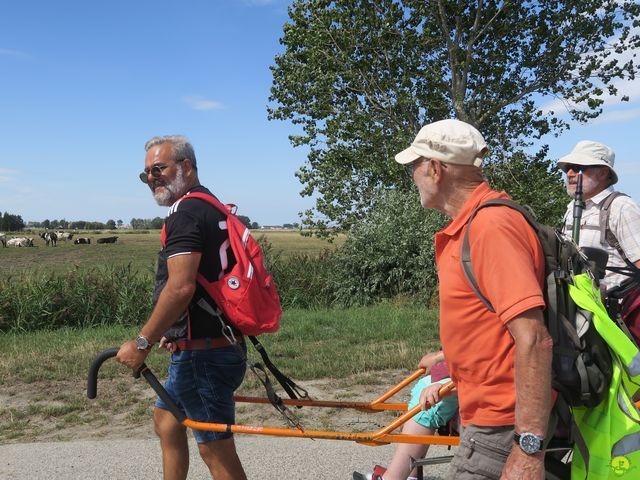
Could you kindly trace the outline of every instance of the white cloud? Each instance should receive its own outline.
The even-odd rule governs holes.
[[[214,100],[210,100],[199,96],[187,96],[182,98],[187,105],[191,108],[195,110],[200,110],[204,111],[221,109],[225,106],[220,102]]]
[[[4,168],[0,167],[0,182],[3,183],[13,180],[13,176],[17,173],[17,170],[6,168]]]
[[[617,123],[631,121],[640,118],[640,108],[636,108],[628,110],[606,111],[598,117],[591,122],[593,125],[611,123]]]
[[[2,48],[0,48],[0,56],[4,56],[21,57],[27,56],[28,55],[24,52],[17,50]]]

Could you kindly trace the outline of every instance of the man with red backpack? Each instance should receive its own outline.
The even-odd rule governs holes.
[[[211,194],[198,180],[196,158],[191,145],[184,136],[153,137],[146,145],[145,167],[139,178],[148,185],[157,203],[170,208],[163,226],[163,247],[159,253],[152,312],[137,338],[122,344],[117,360],[135,370],[143,363],[153,345],[158,343],[172,352],[168,378],[164,388],[190,419],[205,422],[231,424],[235,423],[234,391],[241,385],[246,369],[246,348],[242,334],[230,324],[203,286],[203,281],[213,282],[221,278],[234,267],[236,260],[230,247],[226,213],[199,198],[184,198],[189,193]],[[162,445],[164,480],[183,480],[187,478],[189,458],[186,430],[169,411],[162,400],[157,399],[154,411],[154,427]],[[246,479],[231,433],[224,433],[193,430],[200,453],[215,480]]]

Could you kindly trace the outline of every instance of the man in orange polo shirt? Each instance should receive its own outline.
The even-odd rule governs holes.
[[[490,199],[509,197],[505,193],[492,190],[483,178],[481,166],[487,147],[482,135],[472,126],[458,120],[449,119],[429,124],[422,128],[410,147],[396,155],[396,161],[410,168],[424,208],[436,209],[453,220],[435,236],[436,259],[439,282],[441,343],[458,391],[461,421],[464,429],[449,474],[451,479],[544,479],[544,452],[542,448],[551,406],[551,359],[552,341],[543,323],[543,295],[544,261],[542,249],[534,231],[517,211],[500,206],[481,209],[469,227],[471,256],[480,289],[494,307],[496,314],[489,311],[472,290],[462,270],[460,258],[461,243],[471,214],[477,206]],[[440,401],[435,392],[423,401],[435,402]]]

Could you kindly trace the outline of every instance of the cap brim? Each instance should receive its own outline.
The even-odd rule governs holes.
[[[411,146],[395,155],[395,161],[401,164],[405,165],[413,162],[421,157],[421,155],[414,152]]]

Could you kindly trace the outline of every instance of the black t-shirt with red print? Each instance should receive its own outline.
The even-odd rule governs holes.
[[[153,301],[155,305],[168,277],[167,260],[173,256],[194,253],[202,253],[199,271],[209,282],[219,278],[235,264],[235,259],[229,245],[226,227],[226,215],[204,201],[194,198],[178,199],[170,208],[164,223],[166,243],[163,249],[159,252]],[[202,308],[200,302],[204,300],[215,309],[215,303],[198,283],[196,291],[187,309],[165,335],[169,340],[207,338],[216,338],[222,336],[220,320]],[[201,192],[211,194],[204,186],[198,186],[191,189],[190,192]]]

